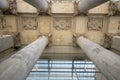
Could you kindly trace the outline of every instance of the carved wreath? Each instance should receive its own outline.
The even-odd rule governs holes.
[[[38,27],[36,18],[32,17],[24,17],[23,20],[23,28],[26,30],[36,30],[37,28]]]
[[[71,18],[55,18],[54,23],[54,28],[57,30],[66,30],[70,29],[71,25]]]
[[[88,26],[87,26],[89,31],[100,31],[102,29],[103,25],[103,18],[99,17],[95,18],[97,17],[90,17],[88,22]]]

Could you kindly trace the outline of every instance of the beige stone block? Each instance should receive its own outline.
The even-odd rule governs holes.
[[[7,27],[8,32],[17,32],[17,17],[12,15],[8,15],[7,17],[6,15],[6,21],[7,25],[6,23]]]
[[[112,41],[111,49],[112,48],[116,50],[120,51],[120,36],[113,36]]]
[[[108,14],[109,13],[108,8],[109,6],[109,2],[107,2],[103,4],[94,8],[89,10],[89,13],[100,14]]]
[[[77,16],[76,19],[76,26],[75,30],[76,28],[76,33],[79,34],[84,34],[86,32],[87,28],[87,24],[88,18],[86,17],[81,16]]]
[[[52,37],[52,44],[55,45],[72,45],[72,41],[73,35],[72,37],[72,32],[68,30],[69,31],[63,31],[65,30],[61,31],[55,31],[51,34],[53,34]]]
[[[120,20],[120,17],[118,16],[111,16],[109,22],[108,34],[109,33],[118,33],[120,31],[120,27],[119,29],[120,26],[119,24]]]
[[[40,16],[38,20],[38,24],[39,32],[42,34],[49,34],[50,33],[51,25],[51,17],[49,16]]]
[[[2,35],[4,36],[0,36],[0,52],[1,52],[12,47],[14,47],[14,44],[13,39],[11,35]]]
[[[87,34],[86,35],[88,39],[92,41],[101,45],[105,44],[104,43],[104,33],[103,33],[100,31],[89,31],[85,33]]]
[[[26,31],[21,31],[21,43],[24,44],[29,44],[35,40],[39,37],[39,32],[36,30],[24,30]]]
[[[37,11],[35,7],[34,7],[22,0],[17,0],[17,9],[19,13],[37,13]]]
[[[54,13],[74,13],[74,4],[69,2],[66,2],[62,3],[64,2],[60,3],[56,2],[57,3],[53,3],[51,8],[51,12]]]

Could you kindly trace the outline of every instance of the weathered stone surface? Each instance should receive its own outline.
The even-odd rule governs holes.
[[[93,17],[89,17],[88,20],[88,27],[87,25],[88,31],[101,31],[103,27],[103,25],[104,17],[92,16]]]
[[[5,30],[7,26],[6,25],[6,17],[2,15],[1,17],[0,15],[0,30]]]
[[[109,0],[80,0],[78,4],[78,9],[80,12],[84,12],[84,13],[88,11],[88,10],[100,5],[101,4],[107,2]]]
[[[49,16],[39,16],[38,21],[38,30],[41,34],[45,34],[45,35],[50,33],[51,27],[51,17]]]
[[[108,14],[110,12],[108,11],[109,5],[108,7],[109,3],[110,2],[106,2],[106,3],[100,5],[94,8],[93,8],[88,11],[89,14]]]
[[[113,16],[120,15],[120,1],[118,0],[119,1],[115,0],[117,1],[110,1],[109,6],[109,14],[108,12],[109,16]]]
[[[24,1],[22,0],[16,0],[17,4],[17,9],[18,13],[37,13],[37,9],[32,6]]]
[[[7,30],[7,32],[12,33],[17,32],[18,28],[17,30],[17,17],[13,15],[8,15],[10,16],[6,16],[6,24],[8,32]]]
[[[12,14],[17,14],[17,5],[16,0],[9,0],[9,13]]]
[[[109,19],[109,23],[108,27],[109,25],[108,29],[108,33],[114,33],[112,34],[119,33],[120,31],[119,27],[120,25],[120,16],[111,16]]]
[[[51,31],[51,35],[52,35],[52,45],[72,45],[72,37],[74,36],[72,35],[72,27],[74,26],[72,25],[72,17],[63,17],[63,16],[55,17],[53,18],[53,24],[52,24],[51,30],[53,30]],[[59,20],[57,25],[54,23],[57,22],[56,19],[61,19]],[[66,21],[66,19],[70,19],[68,20],[68,23],[64,23],[64,21]],[[66,27],[67,27],[68,23],[71,23],[69,24],[69,28],[67,28],[67,30],[66,30]],[[58,28],[57,30],[55,26],[57,26]],[[62,29],[65,29],[65,30],[62,30]],[[62,25],[64,25],[64,27]],[[63,23],[61,24],[61,23]],[[58,26],[57,25],[58,25]]]
[[[120,51],[120,36],[113,36],[112,39],[112,43],[111,48],[116,49],[116,50]]]
[[[24,30],[36,30],[38,27],[37,19],[38,18],[29,16],[25,16],[23,17],[22,18],[22,26]]]
[[[19,27],[20,33],[21,38],[20,36],[21,39],[21,43],[24,44],[29,44],[35,40],[37,39],[40,34],[38,30],[38,21],[36,16],[34,15],[23,15],[20,20],[21,24],[20,25],[22,26]]]
[[[87,27],[88,17],[82,16],[76,16],[75,19],[75,24],[76,28],[72,28],[75,30],[76,34],[85,34],[86,30],[87,32]]]
[[[23,0],[35,7],[40,11],[47,12],[49,5],[48,7],[48,3],[47,0]]]
[[[69,2],[55,2],[57,3],[52,3],[51,10],[52,13],[68,13],[69,14],[74,13],[74,4]],[[56,6],[57,6],[57,7],[56,8]]]
[[[0,36],[0,52],[1,52],[14,46],[14,44],[13,39],[11,35],[2,35],[4,36]]]
[[[120,69],[120,56],[115,53],[108,50],[93,42],[83,37],[79,37],[77,40],[77,43],[82,49],[85,53],[96,65],[101,72],[105,75],[108,80],[120,80],[120,75],[119,77]]]
[[[46,46],[47,46],[48,42],[48,41],[47,37],[43,36],[41,37],[29,45],[19,51],[15,54],[13,55],[9,58],[1,63],[0,64],[0,80],[25,80],[25,79],[29,73],[32,69],[37,60],[42,53]]]

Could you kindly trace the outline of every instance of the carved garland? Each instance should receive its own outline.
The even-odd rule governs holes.
[[[87,27],[89,31],[100,31],[103,27],[103,17],[89,17],[88,22],[88,26]]]
[[[71,28],[72,24],[72,19],[70,18],[55,18],[54,21],[54,28],[57,30],[67,30]]]
[[[23,25],[23,29],[28,30],[36,30],[38,26],[36,17],[24,17],[22,18],[23,20],[22,21]]]

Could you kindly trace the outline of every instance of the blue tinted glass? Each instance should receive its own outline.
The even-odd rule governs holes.
[[[72,61],[66,61],[60,60],[62,61],[58,60],[59,61],[51,60],[38,60],[30,73],[26,80],[95,80],[95,76],[97,73],[101,73],[99,71],[95,71],[97,70],[95,64],[94,66],[93,62],[89,61],[78,61],[80,60],[74,61],[76,60]]]

